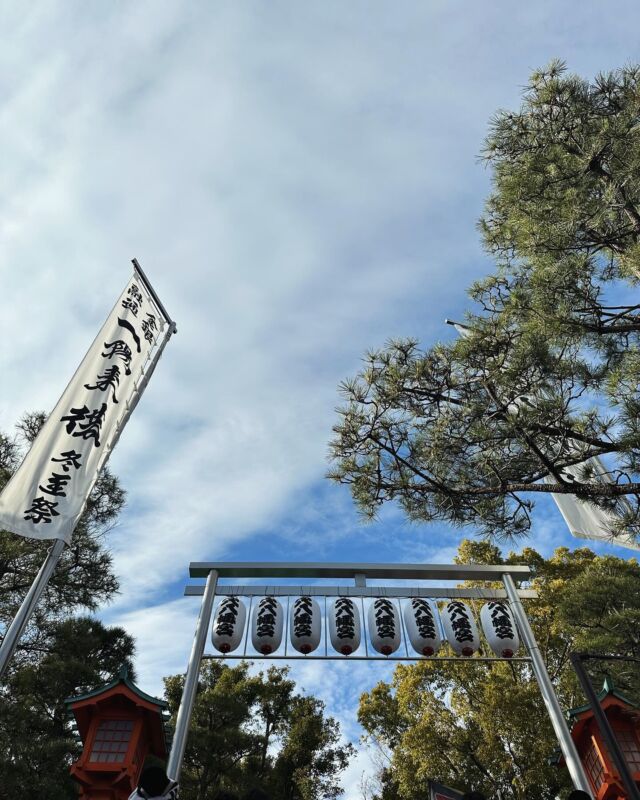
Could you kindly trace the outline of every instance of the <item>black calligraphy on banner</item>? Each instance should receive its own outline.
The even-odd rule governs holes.
[[[294,603],[293,610],[293,626],[295,637],[310,637],[312,634],[313,608],[313,602],[311,598],[306,596],[298,598]]]
[[[52,458],[51,461],[61,464],[61,468],[66,472],[69,472],[71,466],[78,470],[81,466],[81,455],[74,450],[70,450],[61,453],[59,458]]]
[[[143,332],[144,338],[150,343],[152,343],[154,338],[154,334],[157,330],[156,320],[155,316],[147,311],[147,319],[142,321],[141,325]]]
[[[107,409],[107,404],[103,402],[99,409],[90,411],[86,405],[80,409],[72,408],[69,414],[62,417],[60,421],[67,421],[66,431],[75,437],[80,437],[86,440],[92,439],[96,447],[100,447],[99,433],[102,426]]]
[[[355,636],[355,610],[353,601],[348,598],[338,598],[335,603],[335,622],[337,637],[340,639],[353,639]]]
[[[136,349],[137,353],[141,353],[141,343],[140,338],[136,330],[132,324],[128,320],[118,317],[118,325],[123,328],[127,330],[131,334],[136,345]]]
[[[130,347],[122,340],[117,340],[109,343],[105,342],[104,346],[107,352],[102,353],[102,357],[110,359],[115,358],[120,358],[123,362],[125,366],[125,375],[131,375],[131,371],[130,367],[132,358],[132,353]]]
[[[417,628],[421,637],[425,639],[436,639],[436,625],[434,616],[430,605],[426,600],[419,598],[413,598],[411,603]]]
[[[112,399],[114,403],[118,403],[118,400],[116,396],[116,387],[118,386],[120,379],[120,369],[116,364],[107,369],[104,373],[98,376],[94,385],[84,384],[84,387],[90,390],[97,390],[104,391],[110,388],[112,391]]]
[[[24,512],[24,520],[31,520],[34,524],[45,523],[50,523],[53,517],[59,516],[59,512],[55,510],[58,506],[58,502],[50,501],[42,497],[37,497],[33,499],[31,507]]]
[[[136,285],[137,284],[132,284],[127,291],[127,297],[123,300],[121,304],[124,309],[129,310],[136,317],[143,299],[141,293]]]
[[[447,608],[454,636],[457,642],[472,642],[474,638],[471,624],[465,604],[459,601],[452,601],[447,606]]]
[[[221,636],[233,636],[237,620],[240,602],[238,598],[234,597],[227,597],[221,602],[216,619],[215,634]]]
[[[66,497],[66,493],[65,491],[66,485],[71,479],[71,475],[53,472],[49,477],[45,486],[41,484],[38,488],[44,493],[57,497]]]
[[[502,639],[515,639],[514,633],[513,624],[507,604],[499,602],[489,602],[488,606],[494,632],[497,638]]]
[[[257,637],[273,637],[275,633],[275,628],[277,616],[278,602],[274,597],[266,596],[259,602],[257,616]]]
[[[380,638],[394,638],[396,634],[396,630],[395,617],[393,603],[389,600],[380,598],[376,600],[374,604],[375,614],[375,621],[377,633]]]
[[[38,488],[45,494],[56,497],[66,497],[66,485],[72,477],[68,474],[71,468],[77,469],[81,468],[81,455],[74,450],[61,452],[60,457],[52,457],[50,461],[60,464],[60,468],[67,474],[61,474],[54,471],[49,477],[44,486],[40,484]],[[31,507],[24,512],[24,520],[30,520],[35,524],[50,523],[53,517],[59,516],[58,508],[58,502],[49,500],[43,497],[34,497]]]
[[[142,351],[141,337],[134,324],[140,312],[147,315],[140,322],[140,327],[145,340],[152,346],[158,328],[156,316],[145,309],[144,304],[145,298],[136,282],[130,284],[120,304],[134,319],[116,315],[117,323],[122,330],[122,337],[103,342],[104,351],[99,354],[110,362],[117,360],[124,364],[124,376],[132,375],[133,347],[139,355]],[[72,481],[72,471],[83,467],[83,454],[71,448],[50,459],[58,466],[38,486],[41,496],[34,497],[29,508],[24,513],[24,520],[30,520],[35,524],[49,524],[54,517],[60,516],[57,498],[66,498]],[[86,405],[73,405],[68,413],[60,418],[69,436],[91,442],[96,447],[100,447],[101,432],[108,408],[104,401],[99,407],[91,409]],[[83,384],[85,389],[107,393],[108,399],[117,404],[122,374],[121,365],[112,363],[97,368],[95,381]],[[233,606],[237,614],[237,599],[231,603],[226,613],[230,614]]]

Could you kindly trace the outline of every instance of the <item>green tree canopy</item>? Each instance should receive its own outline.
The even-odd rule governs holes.
[[[640,214],[640,69],[630,68],[597,78],[593,84],[565,73],[561,63],[533,75],[518,112],[501,112],[495,117],[483,152],[493,172],[493,188],[481,226],[486,247],[498,263],[495,273],[471,286],[472,305],[458,340],[421,350],[416,340],[391,341],[385,348],[368,354],[360,374],[340,387],[345,400],[331,446],[333,479],[349,485],[361,510],[369,516],[386,500],[397,500],[412,520],[444,519],[454,524],[474,523],[487,535],[509,536],[525,533],[531,526],[532,498],[541,493],[571,494],[613,513],[609,531],[640,534],[640,445],[638,384],[640,376],[640,305],[629,301],[631,286],[640,271],[638,243]]]
[[[2,779],[0,798],[8,800],[30,800],[34,797],[45,797],[49,800],[74,800],[78,793],[77,785],[69,776],[69,768],[81,751],[79,740],[74,734],[64,700],[97,687],[113,679],[122,665],[127,665],[132,675],[133,639],[121,628],[104,626],[99,621],[86,617],[74,617],[49,623],[46,648],[37,659],[32,648],[28,662],[11,671],[0,695],[0,772]]]
[[[431,662],[397,667],[391,684],[381,683],[361,697],[359,718],[369,737],[386,757],[378,799],[418,800],[426,796],[427,780],[433,779],[466,791],[473,787],[491,797],[501,791],[503,797],[518,800],[550,800],[570,787],[566,770],[547,763],[558,745],[529,667],[518,662]],[[535,566],[535,577],[530,585],[540,593],[537,600],[526,601],[526,610],[564,710],[584,704],[567,657],[571,650],[592,650],[637,657],[640,651],[640,568],[635,560],[627,561],[609,556],[602,557],[585,548],[572,552],[560,547],[548,560],[530,548],[503,558],[497,548],[485,542],[462,541],[457,560],[464,563],[526,563]],[[622,664],[614,670],[616,686],[640,703],[640,681],[634,664]],[[596,684],[603,676],[598,670],[593,675]]]
[[[220,789],[243,792],[256,786],[283,800],[311,800],[337,797],[340,793],[338,778],[353,752],[352,746],[341,741],[338,724],[333,718],[324,716],[324,704],[316,698],[297,694],[294,682],[288,678],[288,668],[270,667],[266,673],[250,674],[250,664],[243,662],[233,668],[214,659],[203,663],[181,777],[182,796],[187,800],[212,800]],[[183,688],[183,675],[165,678],[166,696],[174,720],[178,710]]]
[[[499,111],[492,121],[482,154],[493,169],[493,190],[480,226],[486,245],[504,263],[532,256],[562,256],[575,254],[600,258],[601,267],[607,265],[614,275],[638,275],[637,246],[640,235],[640,68],[634,65],[596,77],[593,82],[568,73],[563,62],[556,60],[544,69],[534,72],[524,92],[522,106],[516,111]]]
[[[124,505],[125,494],[116,477],[103,468],[92,491],[84,513],[21,640],[5,680],[0,689],[0,799],[29,800],[34,797],[45,797],[51,800],[72,800],[77,797],[77,787],[69,776],[69,767],[80,752],[79,742],[73,734],[64,703],[66,698],[94,688],[114,678],[121,666],[127,665],[132,675],[133,639],[120,628],[108,627],[84,615],[110,599],[119,587],[104,540]],[[38,571],[51,542],[28,539],[0,530],[0,627],[4,628],[10,621]],[[33,441],[45,419],[43,414],[25,414],[14,437],[0,432],[0,491],[16,469],[28,445]]]

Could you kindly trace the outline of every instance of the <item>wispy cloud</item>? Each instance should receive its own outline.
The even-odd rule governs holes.
[[[189,560],[205,558],[444,561],[450,559],[461,533],[438,526],[407,526],[391,508],[372,527],[360,527],[345,489],[323,484],[337,382],[357,370],[361,353],[392,336],[419,335],[426,344],[447,336],[441,318],[462,313],[465,285],[488,269],[474,229],[489,179],[476,159],[489,118],[496,107],[514,105],[530,70],[558,54],[586,75],[616,66],[636,55],[637,5],[621,0],[602,8],[573,4],[562,12],[548,0],[517,8],[504,0],[487,6],[400,2],[388,7],[361,3],[192,5],[147,1],[129,5],[16,4],[3,7],[0,59],[2,313],[0,317],[0,424],[7,429],[25,409],[51,409],[128,275],[127,260],[138,256],[180,327],[111,461],[129,492],[129,506],[109,540],[123,592],[106,617],[122,622],[139,638],[138,666],[145,685],[156,692],[161,675],[181,668],[188,651],[194,602],[180,598]],[[546,548],[568,538],[543,504],[534,542]],[[332,692],[336,666],[300,673],[310,691]],[[336,706],[352,736],[354,698],[350,696]]]

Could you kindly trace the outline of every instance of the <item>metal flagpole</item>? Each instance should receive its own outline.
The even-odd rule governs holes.
[[[532,668],[540,689],[541,694],[558,740],[575,788],[583,791],[592,797],[592,789],[565,720],[539,648],[518,594],[513,578],[508,574],[503,574],[502,579],[516,622],[531,658]]]
[[[65,548],[65,540],[57,539],[50,549],[38,573],[11,624],[7,630],[0,646],[0,679],[3,678],[9,663],[14,653],[19,640],[43,592],[46,587]]]
[[[185,678],[184,686],[180,706],[178,712],[172,746],[166,769],[169,777],[178,782],[187,739],[189,726],[196,696],[199,673],[217,585],[218,573],[214,568],[208,575]]]

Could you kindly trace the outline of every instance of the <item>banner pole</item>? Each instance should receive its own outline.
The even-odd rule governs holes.
[[[15,651],[16,647],[37,604],[52,575],[65,547],[65,541],[58,538],[49,551],[38,573],[11,624],[7,630],[0,646],[0,679],[3,678],[9,663]]]
[[[203,654],[217,586],[218,573],[215,569],[210,571],[208,575],[185,678],[184,686],[176,723],[171,750],[166,769],[168,777],[178,782],[184,755],[191,717],[197,691],[200,666]]]

